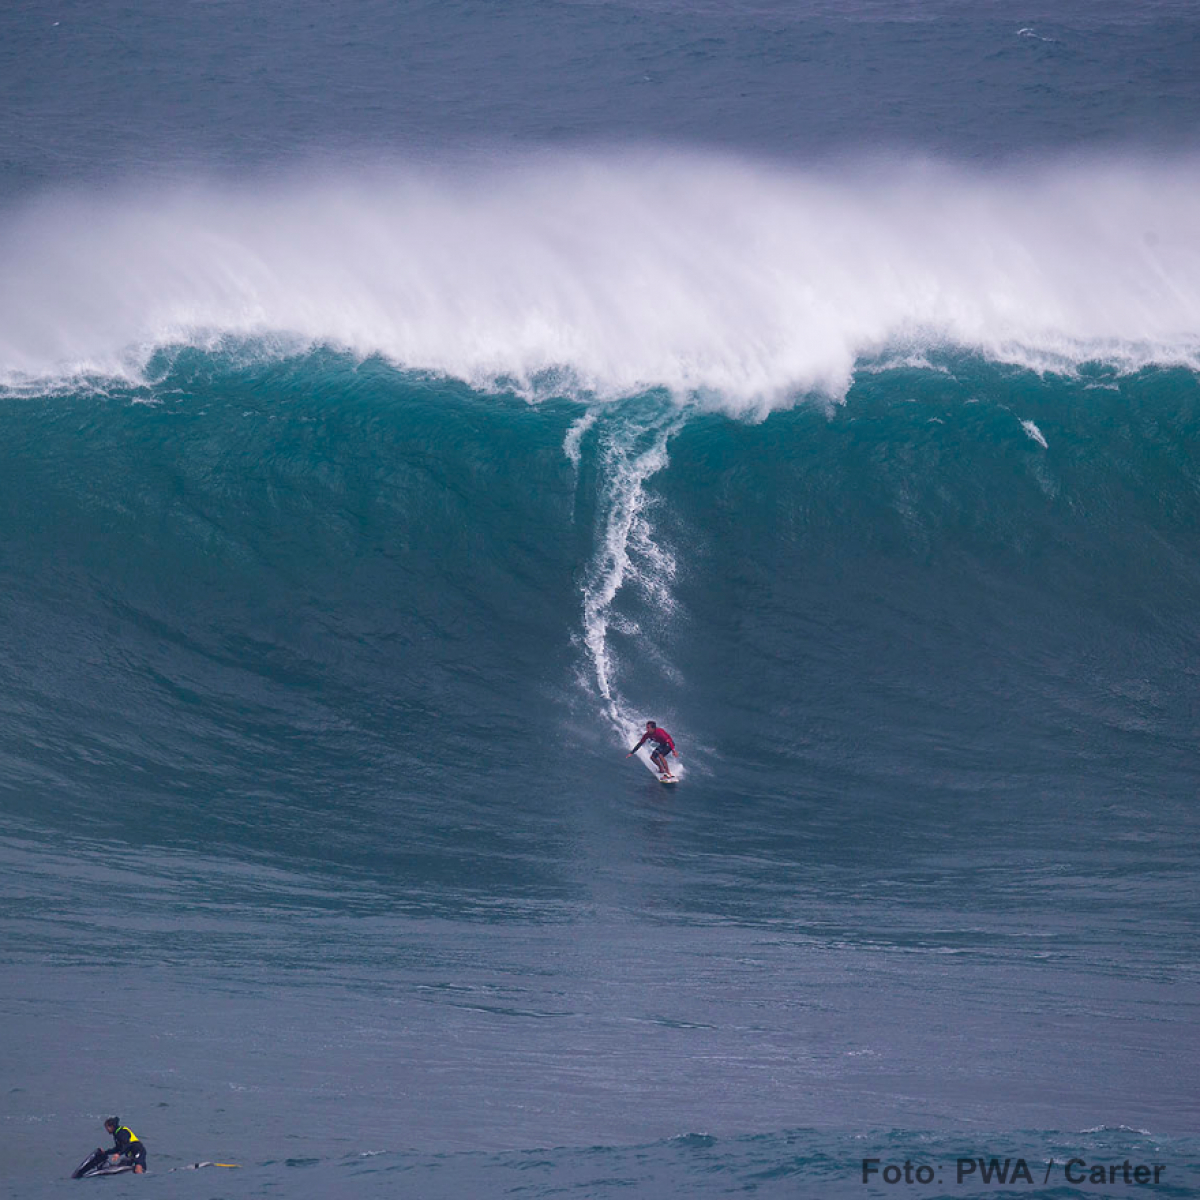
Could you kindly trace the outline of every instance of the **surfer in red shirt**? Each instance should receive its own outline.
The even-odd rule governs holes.
[[[674,777],[667,762],[667,754],[672,753],[679,757],[672,738],[666,730],[656,725],[654,721],[646,721],[646,731],[626,757],[632,756],[648,740],[652,742],[651,759],[658,768],[663,778],[673,779]]]

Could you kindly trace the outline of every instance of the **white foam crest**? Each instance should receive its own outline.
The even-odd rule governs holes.
[[[534,392],[547,375],[603,400],[658,386],[744,412],[792,402],[801,393],[843,394],[859,357],[951,344],[1044,370],[1100,359],[1131,370],[1152,362],[1200,362],[1200,160],[1099,162],[982,172],[928,163],[817,170],[748,163],[700,153],[600,151],[443,166],[398,167],[368,175],[42,198],[0,216],[0,378],[10,384],[81,374],[137,377],[157,346],[251,338],[282,352],[318,342],[487,385],[509,380]]]
[[[682,412],[672,412],[643,422],[618,418],[606,424],[601,435],[596,552],[583,588],[583,642],[592,670],[595,687],[614,729],[623,740],[637,724],[615,685],[615,668],[609,648],[609,635],[614,627],[633,637],[642,632],[630,618],[616,616],[612,609],[619,592],[628,584],[638,587],[659,612],[669,612],[675,604],[669,588],[675,569],[674,558],[666,548],[656,543],[647,516],[646,481],[668,464],[667,443],[683,422]]]

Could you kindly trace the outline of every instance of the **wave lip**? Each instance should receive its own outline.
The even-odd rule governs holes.
[[[352,178],[130,191],[122,195],[46,197],[0,219],[0,378],[10,386],[86,374],[137,379],[161,347],[253,338],[266,354],[321,343],[493,387],[617,398],[655,387],[741,412],[789,403],[802,393],[844,394],[857,360],[893,348],[953,345],[1038,369],[1066,370],[1097,359],[1131,371],[1153,363],[1200,365],[1200,160],[1100,162],[983,172],[926,163],[806,171],[701,154],[596,152],[440,167],[395,167]]]

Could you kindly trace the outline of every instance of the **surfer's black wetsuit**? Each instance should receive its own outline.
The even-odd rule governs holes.
[[[118,1153],[136,1166],[146,1167],[146,1151],[145,1147],[133,1132],[126,1126],[122,1125],[113,1132],[114,1146],[104,1153],[110,1156]]]

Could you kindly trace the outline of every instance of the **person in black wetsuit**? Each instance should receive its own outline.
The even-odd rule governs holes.
[[[114,1146],[105,1153],[115,1162],[122,1157],[133,1164],[134,1173],[140,1174],[145,1172],[147,1156],[145,1146],[127,1126],[122,1125],[117,1117],[109,1117],[104,1124],[105,1129],[114,1138]]]

